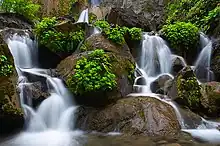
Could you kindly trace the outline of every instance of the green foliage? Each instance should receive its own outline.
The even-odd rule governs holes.
[[[115,27],[111,27],[109,23],[107,21],[99,20],[100,21],[96,21],[94,25],[97,27],[101,28],[103,32],[107,37],[107,38],[116,43],[122,45],[125,41],[124,37],[127,33],[128,34],[131,36],[131,40],[138,41],[136,40],[141,40],[141,31],[143,31],[139,28],[135,28],[135,27],[130,29],[126,27],[121,27],[117,25]]]
[[[83,95],[84,93],[100,91],[105,91],[112,90],[115,86],[116,88],[117,83],[115,80],[116,76],[112,73],[111,69],[110,58],[103,50],[99,49],[93,51],[89,54],[87,58],[83,57],[79,60],[78,60],[74,70],[74,74],[68,79],[67,84],[68,86],[72,92],[79,95]]]
[[[40,8],[40,5],[36,4],[35,4],[30,0],[4,0],[1,2],[0,9],[1,11],[6,12],[10,12],[17,13],[23,15],[27,18],[31,20],[34,20],[38,18],[36,17],[38,12]]]
[[[175,0],[171,2],[170,2],[168,6],[167,7],[167,24],[171,24],[179,21],[190,22],[192,23],[202,30],[207,30],[209,27],[210,22],[214,19],[211,18],[215,18],[219,15],[216,15],[219,13],[218,6],[220,2],[220,0]]]
[[[0,55],[0,76],[7,76],[13,73],[13,67],[8,60],[6,56],[2,55]]]
[[[183,98],[181,99],[186,100],[187,105],[191,108],[193,109],[194,107],[198,107],[200,103],[200,99],[201,95],[200,91],[201,87],[198,83],[196,77],[190,77],[186,79],[183,79],[181,75],[180,75],[177,80],[177,87],[178,93],[178,97]]]
[[[134,28],[129,29],[128,31],[130,35],[132,40],[141,40],[142,36],[141,38],[142,30],[142,29],[134,27]]]
[[[72,52],[76,49],[78,45],[84,38],[84,31],[80,30],[75,32],[70,32],[66,33],[58,32],[58,31],[54,29],[54,25],[58,22],[57,21],[55,17],[51,18],[45,18],[39,23],[35,26],[35,32],[39,40],[40,44],[47,46],[51,51],[58,53],[63,52],[68,53]]]
[[[208,15],[204,17],[201,21],[203,22],[202,25],[201,25],[204,30],[205,31],[209,30],[210,26],[210,24],[217,21],[217,19],[220,20],[220,6],[217,6],[216,8],[210,11],[209,11]]]
[[[178,23],[168,25],[164,25],[162,29],[163,36],[167,39],[173,49],[179,50],[183,51],[185,51],[180,49],[184,49],[188,49],[187,50],[191,48],[195,48],[199,40],[199,29],[194,25],[190,23],[180,22],[176,22]]]

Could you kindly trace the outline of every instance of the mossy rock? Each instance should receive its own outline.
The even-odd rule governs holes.
[[[176,135],[180,130],[180,126],[176,116],[175,112],[172,107],[172,106],[157,99],[152,97],[130,97],[118,100],[115,104],[107,106],[106,108],[98,109],[91,108],[85,107],[80,107],[77,113],[78,117],[76,125],[80,129],[88,131],[92,131],[94,130],[100,132],[106,133],[114,131],[116,129],[122,133],[128,135],[137,135],[160,136],[167,136]]]
[[[179,104],[184,107],[187,107],[193,111],[198,112],[202,112],[201,109],[202,108],[200,99],[202,95],[201,96],[200,90],[201,88],[192,69],[188,65],[188,67],[183,68],[177,75],[174,80],[171,87],[168,92],[168,96],[169,96]]]
[[[216,82],[209,82],[211,83],[206,83],[201,85],[201,92],[202,96],[201,99],[201,103],[206,110],[207,112],[206,114],[207,116],[218,117],[220,116],[220,89],[219,91],[220,87],[220,83]]]
[[[79,104],[91,106],[104,106],[117,100],[124,97],[130,93],[131,93],[133,88],[132,89],[134,78],[134,74],[135,64],[134,60],[128,57],[123,56],[110,52],[105,53],[108,55],[111,61],[110,63],[112,67],[112,72],[116,77],[117,87],[112,90],[108,91],[97,91],[86,93],[82,95],[76,95],[76,100]],[[74,69],[76,65],[77,61],[83,57],[87,58],[89,51],[81,53],[72,55],[63,60],[58,66],[57,69],[58,73],[64,80],[67,84],[67,80],[74,74]]]
[[[91,51],[98,48],[101,49],[102,49],[107,52],[110,52],[121,55],[122,56],[124,56],[132,58],[132,56],[128,47],[126,43],[122,45],[118,45],[109,40],[104,36],[101,34],[97,34],[93,35],[85,40],[84,44],[78,49],[76,53],[81,52],[87,51]]]

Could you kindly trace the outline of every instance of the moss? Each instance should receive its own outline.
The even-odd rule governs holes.
[[[189,77],[184,79],[182,75],[179,75],[177,79],[177,87],[178,97],[182,99],[184,101],[185,105],[189,106],[189,108],[194,109],[194,108],[198,108],[200,105],[200,101],[201,95],[200,91],[201,87],[198,83],[196,77]]]

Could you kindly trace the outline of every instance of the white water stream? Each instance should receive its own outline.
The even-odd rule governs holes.
[[[76,131],[72,131],[74,127],[74,112],[77,107],[73,105],[72,97],[71,96],[60,79],[49,76],[45,70],[37,68],[37,47],[35,47],[35,42],[30,39],[28,35],[24,36],[20,36],[14,33],[13,37],[9,38],[7,42],[11,52],[15,61],[15,65],[18,71],[19,75],[19,85],[21,93],[20,94],[21,105],[23,108],[27,125],[26,127],[26,131],[21,133],[11,140],[6,142],[9,146],[15,144],[21,146],[26,146],[24,145],[33,146],[37,146],[41,145],[46,146],[69,146],[73,144],[77,146],[77,142],[73,139],[82,134],[82,132]],[[31,97],[24,96],[23,91],[24,90],[23,86],[31,85],[23,74],[27,73],[38,76],[44,77],[47,82],[47,84],[50,94],[39,106],[36,110],[31,107]]]

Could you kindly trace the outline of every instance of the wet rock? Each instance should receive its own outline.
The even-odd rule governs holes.
[[[150,25],[151,25],[149,20],[148,22],[147,18],[146,20],[144,14],[136,14],[132,9],[126,8],[112,8],[110,14],[108,16],[107,20],[109,23],[116,24],[120,26],[134,27],[138,27],[143,29],[144,30],[148,32],[151,30],[153,30]]]
[[[208,82],[214,81],[214,74],[209,68],[202,66],[198,66],[194,71],[198,80],[203,83]]]
[[[118,45],[112,42],[106,38],[101,34],[96,34],[94,35],[93,35],[85,40],[84,45],[86,46],[81,47],[80,50],[77,50],[77,54],[79,52],[87,51],[91,51],[97,48],[100,48],[106,51],[106,52],[110,52],[131,58],[132,58],[132,56],[128,47],[126,44],[120,45]]]
[[[165,20],[165,7],[169,1],[170,0],[131,0],[127,1],[109,0],[103,0],[101,6],[105,7],[109,7],[116,8],[118,11],[120,17],[115,17],[118,18],[120,19],[118,20],[127,20],[129,23],[129,18],[131,18],[130,22],[134,23],[133,24],[141,22],[140,20],[144,20],[142,21],[142,25],[143,27],[143,22],[148,22],[144,25],[148,24],[150,24],[149,25],[146,30],[146,31],[157,30],[162,26]],[[127,13],[130,11],[133,11],[132,13]],[[122,7],[124,8],[122,9],[118,9]],[[133,13],[133,12],[137,15],[135,16]]]
[[[151,83],[151,90],[153,93],[164,94],[165,83],[169,80],[173,78],[169,75],[162,75],[158,77],[155,81]]]
[[[172,70],[173,68],[172,72],[173,70],[173,75],[177,75],[177,73],[183,69],[186,65],[185,61],[182,57],[178,56],[174,56],[172,59]]]
[[[25,29],[31,29],[33,25],[33,23],[28,20],[23,16],[15,13],[0,13],[0,29],[3,29],[7,27],[10,28]]]
[[[96,130],[95,131],[107,133],[116,130],[127,135],[138,135],[159,136],[163,136],[174,135],[178,133],[180,129],[179,123],[175,114],[175,112],[171,106],[156,99],[152,97],[130,97],[123,99],[119,100],[114,104],[102,109],[97,109],[84,107],[80,107],[77,116],[78,116],[77,121],[77,127],[83,130],[90,131]]]
[[[220,37],[218,38],[215,40],[214,39],[213,46],[213,51],[211,59],[211,69],[214,73],[215,77],[215,80],[219,82],[220,80],[220,64],[219,66],[220,62]]]
[[[216,82],[211,82],[203,84],[201,86],[201,95],[202,93],[201,102],[202,106],[206,109],[206,115],[210,116],[219,117],[220,115],[220,83]]]
[[[5,43],[1,33],[0,34],[0,55],[3,56],[7,57],[7,62],[1,62],[0,66],[2,69],[2,65],[5,63],[12,66],[11,72],[9,74],[9,72],[5,75],[1,73],[0,78],[0,126],[0,135],[4,134],[8,134],[14,131],[12,130],[14,129],[18,129],[22,127],[24,121],[20,106],[19,99],[18,95],[16,91],[16,84],[18,77],[15,69],[14,64],[13,58],[6,43]]]
[[[33,103],[33,107],[37,107],[43,100],[50,96],[50,94],[47,88],[47,86],[43,85],[40,81],[38,82],[31,83],[27,84],[24,84],[23,87],[24,93],[23,93],[25,97],[29,97],[32,103]]]

